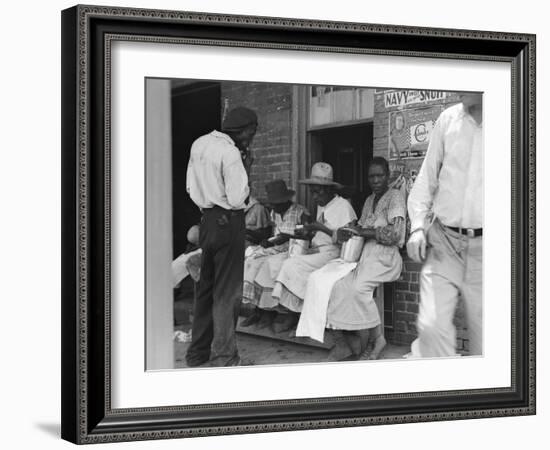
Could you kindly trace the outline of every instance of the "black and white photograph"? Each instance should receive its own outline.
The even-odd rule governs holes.
[[[435,422],[412,438],[407,431],[401,445],[425,444],[431,428],[442,426],[437,442],[447,442],[452,421],[473,422],[482,435],[494,436],[487,421],[536,414],[535,249],[535,37],[528,29],[503,31],[468,19],[454,22],[452,29],[402,16],[395,22],[360,16],[361,23],[315,18],[315,9],[294,18],[77,4],[62,11],[62,169],[61,437],[73,443],[95,443],[265,433],[269,447],[273,432],[328,429],[374,426],[366,441],[378,446],[388,441],[378,425],[413,428],[412,422]],[[464,445],[485,444],[476,437]]]
[[[369,362],[398,359],[483,357],[483,257],[484,165],[483,92],[421,90],[397,87],[326,86],[231,80],[145,78],[146,299],[146,370],[294,364]],[[166,346],[166,334],[171,333],[173,346]]]

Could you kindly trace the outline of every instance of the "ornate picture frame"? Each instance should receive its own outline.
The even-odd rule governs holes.
[[[530,34],[426,28],[402,26],[227,15],[78,5],[62,13],[62,438],[78,444],[339,427],[535,414],[535,36]],[[112,407],[111,312],[111,122],[111,47],[117,41],[175,44],[180,43],[266,49],[292,50],[408,57],[505,62],[511,66],[511,167],[512,231],[511,318],[511,386],[480,389],[291,399],[117,409]]]

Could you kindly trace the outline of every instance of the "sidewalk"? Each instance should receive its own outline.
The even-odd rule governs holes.
[[[329,350],[322,348],[305,345],[272,338],[264,337],[237,332],[237,342],[243,366],[252,365],[274,365],[285,364],[322,363],[326,362],[329,354]],[[406,346],[399,346],[388,344],[385,348],[381,360],[401,359],[410,349]],[[175,352],[175,368],[186,368],[185,356],[189,343],[178,342],[174,342]],[[185,328],[180,326],[174,330],[182,330]]]

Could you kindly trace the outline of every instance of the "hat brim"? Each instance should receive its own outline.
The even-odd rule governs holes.
[[[286,193],[282,195],[273,198],[267,197],[266,202],[270,204],[277,204],[284,203],[290,200],[294,197],[296,193],[294,190],[288,189]]]
[[[343,187],[343,185],[339,183],[333,181],[314,179],[309,178],[311,179],[307,179],[299,180],[300,185],[301,184],[312,185],[316,185],[333,186],[339,189]]]

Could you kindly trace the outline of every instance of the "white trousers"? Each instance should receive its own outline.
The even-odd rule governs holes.
[[[411,344],[411,357],[440,357],[456,355],[456,330],[453,320],[458,300],[463,297],[470,355],[482,355],[482,237],[471,238],[455,232],[443,226],[436,220],[430,228],[427,235],[428,247],[427,258],[420,275],[420,303],[417,324],[418,338]]]

